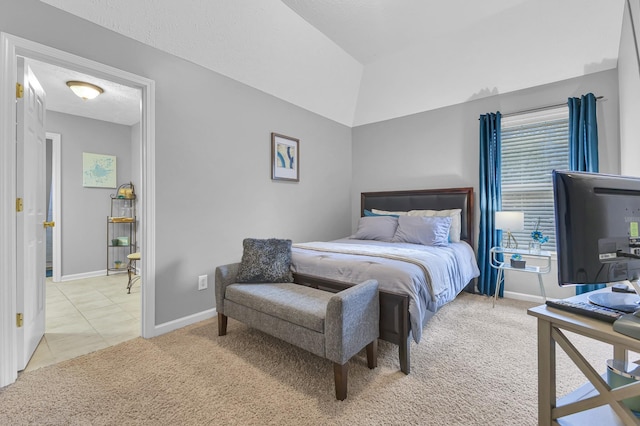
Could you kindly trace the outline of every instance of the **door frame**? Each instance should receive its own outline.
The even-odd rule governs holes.
[[[53,282],[61,282],[61,276],[62,251],[61,240],[62,227],[61,214],[61,135],[58,133],[46,132],[46,139],[52,140],[52,158],[51,171],[53,191],[54,195],[53,200],[53,218],[55,225],[52,229],[52,264],[53,272],[52,276]]]
[[[155,81],[35,42],[5,33],[0,33],[0,195],[0,269],[0,388],[12,383],[17,379],[16,299],[16,259],[16,163],[16,120],[15,97],[17,77],[17,56],[32,58],[89,74],[140,89],[142,94],[141,111],[141,138],[142,142],[141,169],[142,175],[140,209],[141,225],[141,274],[143,282],[141,286],[141,334],[145,339],[156,335],[155,320],[155,92]]]

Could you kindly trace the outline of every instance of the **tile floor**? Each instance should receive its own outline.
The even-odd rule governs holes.
[[[126,290],[127,274],[116,274],[114,275],[57,283],[53,283],[51,278],[47,278],[46,291],[46,323],[45,334],[25,370],[30,371],[111,346],[141,335],[141,318],[140,281],[135,282],[129,295]]]

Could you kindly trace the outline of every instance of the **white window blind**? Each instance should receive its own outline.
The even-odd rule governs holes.
[[[568,106],[529,113],[511,115],[502,119],[501,129],[502,133],[501,144],[501,173],[502,211],[522,211],[525,215],[525,231],[512,233],[518,240],[519,248],[527,248],[537,221],[540,220],[539,229],[545,236],[549,236],[549,241],[542,246],[544,250],[555,251],[555,224],[551,173],[554,169],[569,170]]]

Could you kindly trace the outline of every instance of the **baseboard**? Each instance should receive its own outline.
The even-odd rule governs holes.
[[[215,317],[218,314],[214,308],[174,320],[161,324],[155,326],[154,336],[156,336],[170,332],[184,327],[195,323]]]
[[[76,274],[66,275],[61,276],[61,282],[77,280],[82,279],[98,277],[102,276],[106,276],[107,272],[106,270],[100,270],[98,271],[94,271]],[[126,272],[126,270],[123,271]]]
[[[503,297],[506,298],[525,301],[542,304],[545,302],[542,296],[522,293],[512,292],[508,291],[504,291]]]

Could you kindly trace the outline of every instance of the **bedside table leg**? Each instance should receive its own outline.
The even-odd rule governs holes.
[[[496,281],[494,297],[493,303],[493,307],[495,307],[495,303],[497,299],[502,281],[503,271],[502,269],[498,269],[497,279]]]
[[[546,295],[543,282],[542,275],[543,274],[538,273],[538,278],[540,289],[541,294],[543,298],[543,303],[546,303]]]

